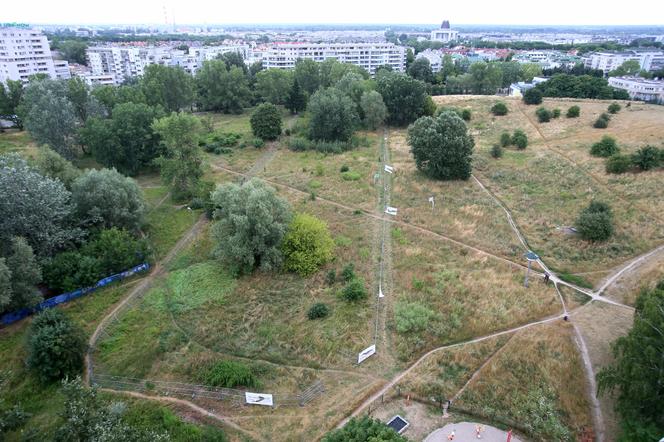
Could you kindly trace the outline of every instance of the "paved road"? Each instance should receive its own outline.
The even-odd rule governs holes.
[[[455,436],[453,440],[456,442],[469,442],[473,441],[496,442],[506,442],[507,436],[506,432],[490,426],[482,425],[483,430],[479,440],[476,435],[476,429],[477,423],[463,422],[444,425],[444,427],[436,430],[427,436],[423,442],[447,442],[450,435],[454,430]],[[519,438],[512,435],[511,442],[522,442]]]

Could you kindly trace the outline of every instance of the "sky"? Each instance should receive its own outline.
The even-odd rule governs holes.
[[[34,0],[14,1],[6,0],[0,10],[0,22],[16,22],[34,24],[165,24],[165,11],[170,25],[174,19],[176,24],[317,23],[430,24],[439,23],[445,18],[453,24],[569,25],[664,25],[664,0],[645,0],[632,3],[590,0],[555,0],[551,1],[515,0],[476,0],[472,2],[461,1],[421,0],[404,1],[388,0],[334,0],[330,1],[310,0],[185,0],[116,0],[105,2],[89,0]]]

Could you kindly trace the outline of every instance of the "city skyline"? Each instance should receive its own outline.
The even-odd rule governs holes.
[[[33,24],[148,25],[180,24],[185,25],[274,24],[278,23],[293,24],[402,24],[427,25],[446,19],[455,24],[477,25],[604,26],[632,25],[637,26],[655,26],[664,24],[655,22],[653,17],[664,18],[664,4],[651,0],[637,8],[601,8],[571,0],[560,0],[555,7],[543,13],[526,0],[506,0],[500,3],[482,2],[481,7],[470,8],[462,4],[450,4],[443,7],[433,0],[421,0],[407,8],[395,2],[377,4],[371,3],[360,3],[343,0],[336,1],[333,7],[312,8],[310,3],[303,0],[290,0],[278,3],[260,0],[253,3],[250,9],[243,5],[212,4],[198,0],[182,3],[149,0],[144,2],[115,1],[112,8],[97,8],[84,1],[67,1],[54,3],[43,0],[33,0],[28,10],[22,4],[11,3],[3,7],[3,22],[21,22]]]

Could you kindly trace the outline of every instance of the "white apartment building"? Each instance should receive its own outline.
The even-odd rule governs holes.
[[[649,102],[664,103],[664,79],[654,80],[646,79],[639,77],[624,76],[626,77],[609,77],[608,84],[614,88],[626,90],[631,98],[635,100],[640,100]]]
[[[20,80],[27,83],[29,76],[37,74],[45,74],[52,78],[56,78],[56,73],[48,41],[46,37],[39,31],[24,27],[13,26],[9,27],[0,27],[0,83],[9,80]]]
[[[376,68],[382,65],[390,65],[396,71],[405,72],[406,56],[406,48],[389,43],[279,43],[273,45],[263,52],[263,68],[293,69],[298,59],[311,59],[317,62],[322,62],[333,57],[340,62],[353,64],[363,68],[372,75],[375,73]]]
[[[635,60],[639,62],[641,69],[648,71],[653,71],[664,68],[664,51],[626,51],[622,52],[608,51],[590,53],[584,60],[584,64],[586,68],[598,69],[603,70],[605,74],[612,70],[616,69],[626,61]]]
[[[53,60],[56,77],[57,79],[61,79],[66,80],[71,78],[71,74],[68,61],[66,60]]]
[[[145,66],[148,64],[147,52],[138,47],[89,47],[86,52],[86,56],[91,72],[93,76],[105,76],[112,75],[115,79],[116,84],[122,83],[126,77],[131,77],[143,75]]]
[[[420,59],[423,58],[428,60],[431,66],[432,72],[436,73],[440,71],[442,68],[443,52],[437,51],[431,49],[427,49],[417,54],[416,59]]]
[[[450,24],[448,20],[444,20],[441,25],[440,29],[433,30],[431,33],[431,40],[433,41],[448,42],[453,41],[458,39],[459,32],[451,29]]]

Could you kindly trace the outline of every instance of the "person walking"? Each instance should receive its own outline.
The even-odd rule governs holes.
[[[455,431],[454,428],[450,434],[449,434],[447,439],[449,440],[447,441],[451,441],[455,439]]]
[[[478,424],[475,429],[476,433],[477,440],[482,438],[481,434],[483,431],[483,426]]]

